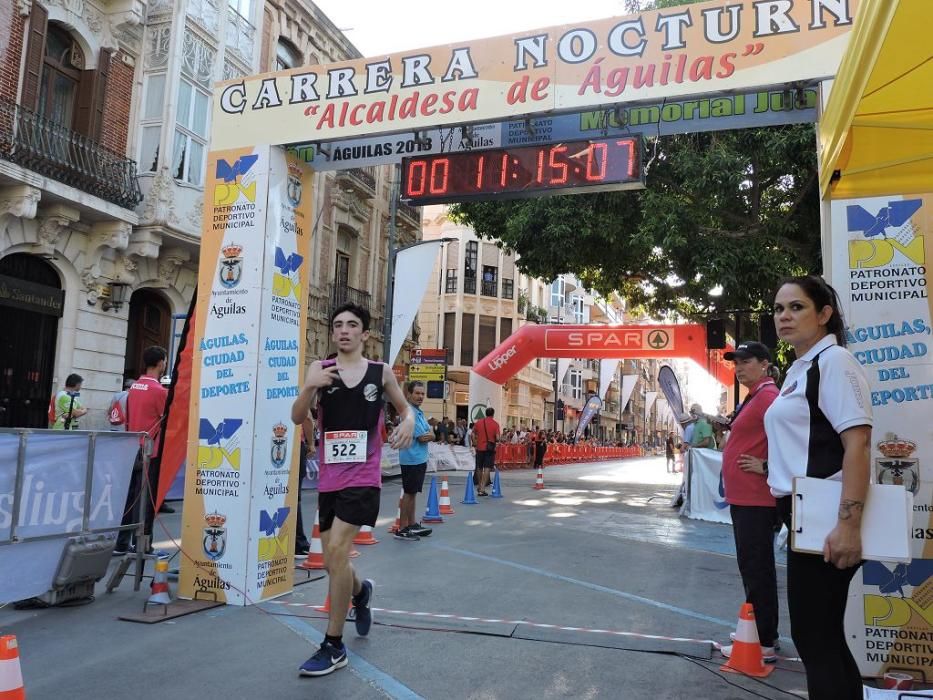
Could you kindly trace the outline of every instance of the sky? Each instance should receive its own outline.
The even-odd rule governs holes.
[[[459,41],[503,35],[551,26],[625,14],[623,0],[589,0],[575,2],[511,0],[472,0],[468,7],[448,0],[312,0],[348,38],[364,56],[376,56],[416,48],[429,47]]]

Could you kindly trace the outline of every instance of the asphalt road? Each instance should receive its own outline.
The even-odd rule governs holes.
[[[116,620],[119,614],[140,610],[148,587],[134,594],[129,578],[111,596],[102,591],[90,606],[36,610],[0,609],[0,632],[18,635],[28,699],[179,699],[408,698],[496,700],[518,698],[734,698],[806,696],[801,665],[785,659],[765,682],[718,672],[722,660],[709,641],[727,642],[743,598],[728,526],[682,520],[668,504],[680,476],[666,475],[663,457],[547,468],[545,491],[533,490],[533,472],[502,472],[503,499],[481,498],[476,506],[461,505],[465,474],[448,474],[455,513],[417,544],[396,541],[386,531],[396,514],[398,483],[389,482],[384,490],[377,545],[362,548],[354,564],[363,576],[375,579],[375,623],[369,638],[356,638],[349,623],[345,640],[351,652],[350,666],[322,679],[299,678],[297,668],[317,647],[326,624],[314,607],[325,601],[326,579],[305,583],[280,600],[248,608],[225,607],[150,626]],[[169,532],[180,532],[180,514],[162,516]],[[305,522],[313,522],[314,495],[305,494]],[[779,567],[780,596],[784,599],[784,567]],[[781,634],[788,635],[786,611],[782,610]],[[785,640],[783,654],[793,655],[792,645]],[[170,540],[156,545],[171,550]]]

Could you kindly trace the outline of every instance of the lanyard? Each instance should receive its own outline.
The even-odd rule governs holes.
[[[729,426],[731,427],[741,412],[761,390],[767,386],[776,384],[774,380],[769,379],[759,385],[737,408],[729,420]]]

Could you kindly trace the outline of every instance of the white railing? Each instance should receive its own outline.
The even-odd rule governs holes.
[[[226,47],[239,55],[242,60],[252,66],[254,47],[255,27],[231,7],[228,7],[226,33]]]

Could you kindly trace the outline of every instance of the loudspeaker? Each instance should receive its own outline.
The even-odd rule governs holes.
[[[759,317],[759,341],[773,351],[777,346],[778,340],[773,317],[771,314],[761,314]]]
[[[707,340],[707,349],[724,349],[726,345],[725,332],[725,321],[722,319],[709,319],[706,324]]]

